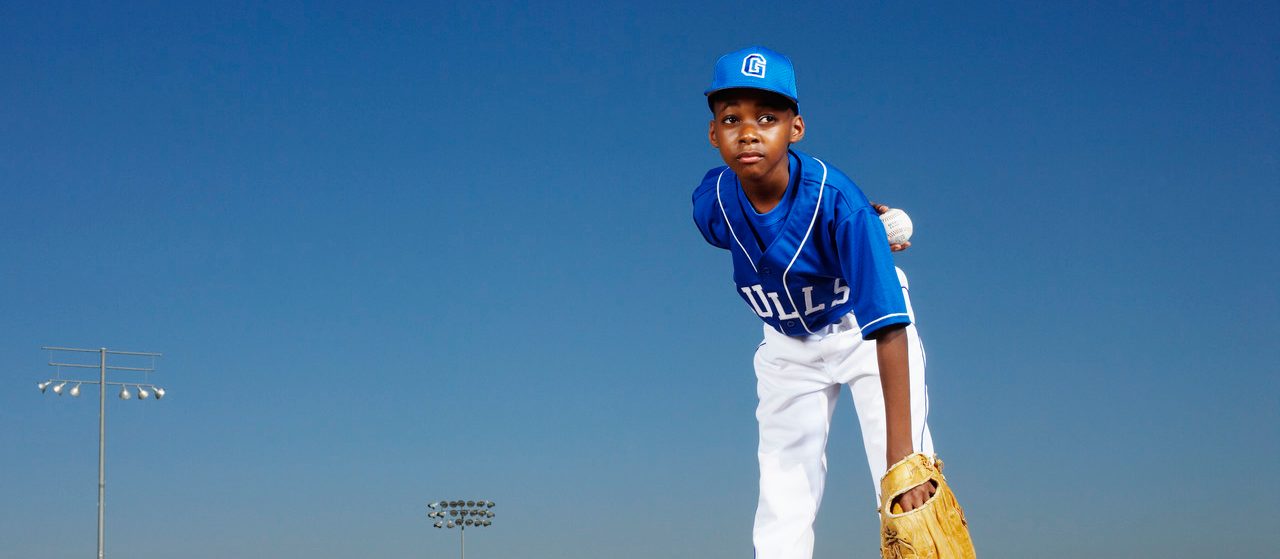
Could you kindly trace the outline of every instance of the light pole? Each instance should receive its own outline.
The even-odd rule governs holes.
[[[147,374],[154,372],[154,361],[161,353],[112,351],[105,348],[88,349],[45,346],[40,349],[51,351],[48,365],[57,368],[57,376],[37,384],[38,389],[43,393],[51,386],[54,393],[61,397],[67,384],[72,383],[76,384],[67,392],[74,397],[79,397],[81,384],[96,384],[100,386],[99,409],[99,436],[97,534],[97,559],[104,559],[105,515],[105,393],[108,385],[121,386],[120,399],[129,400],[132,396],[128,389],[129,385],[134,387],[140,400],[148,399],[153,393],[157,401],[165,396],[165,390],[148,382],[108,382],[106,376],[108,370],[140,372]],[[55,361],[53,358],[54,352],[99,353],[99,361],[97,365],[78,363],[66,363]],[[107,361],[108,355],[119,355],[151,358],[152,366],[146,367],[108,366]],[[100,377],[97,381],[61,378],[61,367],[98,369]]]
[[[474,501],[454,500],[432,502],[427,505],[430,510],[428,517],[436,520],[434,527],[438,529],[446,529],[459,528],[460,536],[461,558],[465,559],[465,527],[487,527],[491,525],[495,514],[491,509],[496,505],[493,501],[481,500]]]

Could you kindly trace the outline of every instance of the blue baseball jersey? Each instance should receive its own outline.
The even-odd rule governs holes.
[[[741,187],[735,174],[726,165],[709,170],[693,194],[693,218],[707,242],[732,253],[734,282],[740,295],[763,321],[784,334],[796,336],[813,333],[852,313],[865,339],[883,327],[910,322],[883,223],[860,189],[846,175],[816,158],[791,149],[791,181],[783,201],[791,206],[773,210],[786,212],[781,228],[766,246],[760,247],[749,221],[752,208],[739,202]]]

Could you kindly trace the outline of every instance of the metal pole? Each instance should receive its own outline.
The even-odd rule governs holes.
[[[99,425],[99,457],[98,480],[98,516],[97,555],[98,559],[104,559],[104,527],[105,511],[104,507],[105,497],[105,393],[107,388],[106,379],[106,348],[100,348],[100,402]]]
[[[42,346],[41,349],[51,351],[48,366],[63,367],[92,369],[93,365],[86,363],[65,363],[54,360],[53,352],[99,353],[99,380],[96,384],[100,386],[99,399],[99,441],[98,494],[97,559],[104,559],[105,537],[105,403],[107,386],[133,384],[137,387],[147,386],[156,391],[158,400],[163,394],[162,389],[148,383],[137,383],[107,382],[107,370],[150,372],[154,372],[154,358],[161,356],[161,353],[142,352],[111,351],[104,347],[94,349],[51,346]],[[108,355],[146,356],[152,358],[152,367],[136,367],[108,366]],[[60,386],[64,386],[68,382],[76,382],[77,388],[81,384],[95,384],[91,381],[64,379],[59,376]],[[42,385],[46,386],[56,379],[51,379]]]
[[[461,559],[465,559],[465,525],[460,529],[461,543]]]

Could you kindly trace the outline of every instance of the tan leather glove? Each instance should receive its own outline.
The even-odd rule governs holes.
[[[883,559],[976,559],[976,554],[968,531],[964,513],[941,473],[942,461],[916,452],[892,466],[881,480],[881,551]],[[921,506],[906,513],[893,501],[900,495],[925,482],[932,482],[936,487],[936,493]]]

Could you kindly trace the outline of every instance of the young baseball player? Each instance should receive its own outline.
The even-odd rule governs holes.
[[[813,524],[824,490],[828,426],[842,386],[848,386],[855,404],[873,482],[878,482],[890,466],[916,452],[932,454],[933,446],[927,423],[928,402],[924,372],[925,359],[908,296],[908,284],[904,273],[895,267],[885,230],[876,210],[852,181],[827,161],[791,149],[805,134],[805,122],[799,113],[793,66],[787,57],[761,46],[724,55],[717,61],[711,86],[705,92],[713,115],[708,138],[726,165],[710,169],[693,194],[693,218],[708,243],[731,252],[736,290],[763,323],[764,338],[754,356],[758,397],[760,491],[753,536],[757,559],[810,559],[813,547]],[[922,506],[935,491],[935,484],[914,484],[893,502],[907,512]]]

